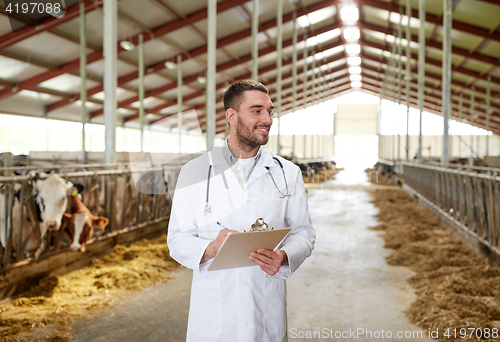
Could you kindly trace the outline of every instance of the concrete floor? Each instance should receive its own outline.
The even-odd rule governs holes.
[[[413,341],[431,341],[427,338],[397,338],[397,332],[421,334],[425,337],[425,332],[409,323],[404,314],[405,310],[415,298],[413,290],[405,280],[414,273],[406,268],[386,265],[385,258],[391,251],[383,248],[384,242],[378,232],[367,229],[378,224],[374,217],[378,211],[370,201],[369,189],[380,188],[367,182],[365,173],[358,169],[350,169],[347,165],[345,170],[340,172],[335,180],[320,189],[309,188],[309,208],[312,220],[317,232],[317,239],[313,254],[288,281],[288,303],[289,341]]]
[[[369,201],[369,191],[371,187],[360,167],[349,168],[346,164],[346,170],[338,174],[336,180],[329,182],[324,189],[310,189],[309,208],[312,220],[317,232],[317,239],[314,253],[288,281],[288,303],[289,341],[430,341],[422,331],[423,338],[396,338],[398,332],[422,332],[419,328],[410,324],[403,313],[415,298],[413,291],[405,280],[413,274],[408,268],[388,266],[384,258],[391,252],[383,248],[384,241],[368,228],[377,224],[374,216],[378,211]],[[73,326],[75,332],[73,342],[125,341],[170,342],[184,341],[187,323],[191,270],[180,268],[174,272],[172,282],[161,284],[134,294],[131,298],[105,310],[89,320],[75,322]]]

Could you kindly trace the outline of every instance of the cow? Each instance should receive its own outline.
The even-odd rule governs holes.
[[[105,229],[109,222],[108,218],[102,217],[94,216],[81,200],[76,190],[72,194],[70,200],[71,214],[65,213],[63,217],[63,223],[65,227],[65,232],[67,232],[71,241],[70,250],[75,252],[79,251],[84,252],[86,249],[86,243],[93,236],[94,228],[102,230]]]
[[[12,250],[17,250],[20,234],[22,234],[21,239],[24,249],[27,254],[34,253],[36,260],[45,249],[45,234],[49,231],[55,231],[60,229],[63,216],[66,211],[68,203],[67,196],[73,191],[74,185],[57,175],[51,175],[32,173],[33,181],[33,186],[31,191],[31,195],[34,201],[35,213],[35,224],[37,229],[33,230],[26,208],[23,203],[20,203],[20,198],[21,184],[14,184],[15,197],[13,205],[12,216]],[[5,248],[7,245],[7,236],[4,224],[0,226],[0,241]],[[8,198],[3,193],[4,201]]]

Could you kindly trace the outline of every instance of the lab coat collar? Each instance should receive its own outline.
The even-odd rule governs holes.
[[[245,188],[248,187],[251,183],[267,173],[266,167],[272,168],[279,167],[278,163],[273,159],[273,155],[265,146],[261,146],[261,155],[255,167],[246,183]],[[230,166],[227,162],[223,154],[223,148],[222,144],[221,146],[216,146],[211,150],[212,162],[215,167],[214,169],[216,175],[230,168]]]
[[[280,167],[273,158],[273,154],[264,146],[261,146],[261,156],[258,161],[256,166],[261,168],[266,167]],[[224,146],[220,145],[213,148],[211,152],[213,165],[216,166],[221,165],[225,165],[229,166],[224,156],[223,151]]]
[[[279,166],[273,158],[273,154],[264,146],[261,146],[261,156],[254,169],[252,173],[246,183],[247,188],[250,184],[264,175],[268,172],[267,168],[271,169]]]

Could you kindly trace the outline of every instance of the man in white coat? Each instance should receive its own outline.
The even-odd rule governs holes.
[[[193,276],[187,336],[187,342],[283,342],[287,340],[286,308],[286,280],[312,252],[316,234],[310,220],[301,171],[296,165],[272,153],[265,148],[272,122],[273,105],[269,97],[267,88],[255,81],[247,80],[234,82],[224,93],[224,105],[230,128],[229,136],[222,145],[184,165],[178,178],[168,230],[168,243],[172,257],[187,268],[193,269]],[[290,227],[291,231],[276,251],[260,250],[248,257],[256,266],[213,271],[206,271],[228,233],[250,230],[251,226],[258,218],[263,218],[269,227],[280,228]],[[217,222],[228,228],[224,230]]]

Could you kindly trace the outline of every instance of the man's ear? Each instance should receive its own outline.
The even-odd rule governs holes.
[[[229,108],[226,112],[226,118],[230,125],[231,125],[235,124],[237,119],[236,116],[237,115],[235,110],[231,108]]]

